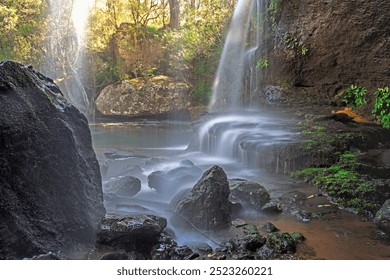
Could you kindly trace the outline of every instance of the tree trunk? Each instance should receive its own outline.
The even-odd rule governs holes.
[[[179,26],[180,7],[179,0],[169,0],[170,18],[169,28],[173,29],[177,29]]]

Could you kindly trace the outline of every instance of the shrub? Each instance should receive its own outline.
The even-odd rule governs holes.
[[[367,104],[367,102],[366,98],[367,92],[366,88],[361,86],[352,85],[346,89],[343,95],[342,101],[348,106],[352,108],[359,107],[363,105]]]
[[[374,94],[376,99],[372,112],[375,118],[381,123],[384,128],[390,128],[390,96],[389,87],[385,87],[383,88],[378,88]]]

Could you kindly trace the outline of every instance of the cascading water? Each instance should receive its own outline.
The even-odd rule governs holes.
[[[42,71],[47,75],[55,80],[68,100],[88,117],[93,117],[94,109],[94,103],[87,93],[82,81],[84,59],[83,55],[84,47],[85,31],[88,17],[88,13],[95,0],[49,0],[50,17],[49,26],[51,32],[50,39],[47,44],[48,52],[46,65]]]
[[[214,111],[221,108],[234,109],[243,108],[245,104],[248,100],[245,101],[245,95],[250,95],[257,90],[259,85],[258,72],[256,68],[257,60],[256,60],[260,45],[263,26],[263,22],[266,12],[266,0],[238,0],[231,22],[214,82],[212,98],[210,103],[209,108]]]
[[[246,109],[252,102],[253,97],[260,94],[261,88],[260,70],[257,64],[263,54],[261,47],[264,34],[267,11],[267,0],[238,0],[226,40],[215,80],[212,99],[209,107],[211,111],[216,111],[217,115],[207,118],[199,130],[199,147],[200,151],[211,155],[238,160],[247,164],[252,167],[258,167],[272,169],[278,171],[288,171],[284,166],[280,164],[278,155],[280,147],[293,139],[294,133],[288,132],[284,129],[288,124],[278,118],[265,116],[262,112]]]

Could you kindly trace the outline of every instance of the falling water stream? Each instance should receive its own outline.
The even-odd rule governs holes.
[[[261,26],[261,21],[266,10],[266,0],[238,0],[216,76],[210,108],[213,113],[204,116],[193,124],[182,122],[143,121],[119,123],[96,123],[91,126],[94,145],[102,170],[106,212],[118,215],[137,214],[153,214],[170,218],[172,203],[180,193],[191,188],[200,177],[202,172],[214,165],[222,166],[229,178],[239,178],[258,182],[266,188],[274,199],[286,193],[298,190],[310,196],[316,193],[315,189],[309,185],[296,183],[284,174],[289,171],[287,164],[278,158],[278,152],[281,147],[292,144],[299,139],[299,133],[294,128],[296,121],[289,116],[244,108],[244,95],[259,94],[261,82],[256,68],[262,31],[257,31],[253,37],[251,29]],[[372,223],[361,221],[357,216],[341,211],[339,216],[329,221],[314,220],[308,223],[299,221],[289,214],[284,214],[269,216],[262,214],[246,217],[248,221],[257,224],[272,222],[282,231],[298,231],[304,234],[307,247],[300,252],[304,258],[351,259],[382,259],[389,258],[386,246],[370,237],[376,231]],[[107,185],[126,176],[134,176],[141,180],[142,187],[140,192],[131,197],[109,193]],[[186,244],[196,241],[210,243],[203,235],[183,233],[171,225],[174,230],[179,244]],[[170,173],[169,184],[157,188],[151,184],[150,175],[155,172]],[[330,202],[313,200],[313,208]],[[184,178],[180,168],[189,168],[190,174]]]
[[[83,72],[84,56],[83,54],[85,41],[85,34],[89,12],[95,0],[49,0],[49,25],[51,33],[48,44],[48,52],[46,64],[41,71],[57,83],[67,99],[76,107],[88,117],[93,117],[94,113],[94,107],[93,102],[87,93],[83,84],[82,77]]]

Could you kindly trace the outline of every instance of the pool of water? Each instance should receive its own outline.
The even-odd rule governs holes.
[[[105,205],[108,212],[119,215],[134,214],[155,214],[169,218],[171,214],[167,210],[171,201],[181,190],[190,188],[196,183],[197,179],[186,181],[165,192],[160,193],[148,186],[148,176],[155,171],[168,171],[178,167],[185,161],[190,161],[197,167],[204,171],[214,165],[222,166],[229,178],[239,178],[258,182],[268,190],[272,198],[277,198],[288,192],[298,190],[310,196],[317,193],[316,189],[310,185],[298,183],[282,173],[275,173],[275,170],[250,166],[244,160],[229,153],[225,156],[220,151],[228,147],[220,147],[217,153],[210,153],[206,150],[188,148],[198,135],[192,131],[193,126],[189,123],[149,122],[117,123],[98,123],[91,126],[94,147],[101,165],[106,167],[105,173],[103,177],[103,185],[122,177],[130,175],[139,178],[142,184],[142,190],[135,196],[130,198],[117,196],[113,198],[106,196]],[[389,242],[385,240],[373,223],[365,221],[360,217],[339,209],[338,215],[325,220],[312,220],[307,223],[303,223],[287,213],[273,216],[260,215],[255,218],[247,218],[257,225],[267,222],[273,223],[282,231],[290,232],[298,231],[304,234],[306,240],[298,251],[301,256],[308,259],[390,259]],[[279,125],[275,126],[277,133],[272,133],[272,127],[267,119],[267,138],[259,141],[263,144],[272,146],[276,139],[287,141],[294,138],[294,134],[290,129],[289,122],[284,126]],[[208,242],[201,236],[179,236],[177,241],[184,243],[191,241],[199,241]],[[244,124],[245,129],[241,129],[246,135],[241,139],[254,139],[250,133],[252,128]],[[233,127],[235,140],[227,139],[229,143],[235,142],[240,146],[236,133],[238,124],[228,126]],[[259,136],[262,129],[261,124],[256,124],[253,132]],[[327,201],[313,202],[312,208],[322,207]],[[215,127],[213,132],[218,133],[219,128]],[[214,138],[211,143],[217,143]],[[226,128],[226,123],[221,126]]]

